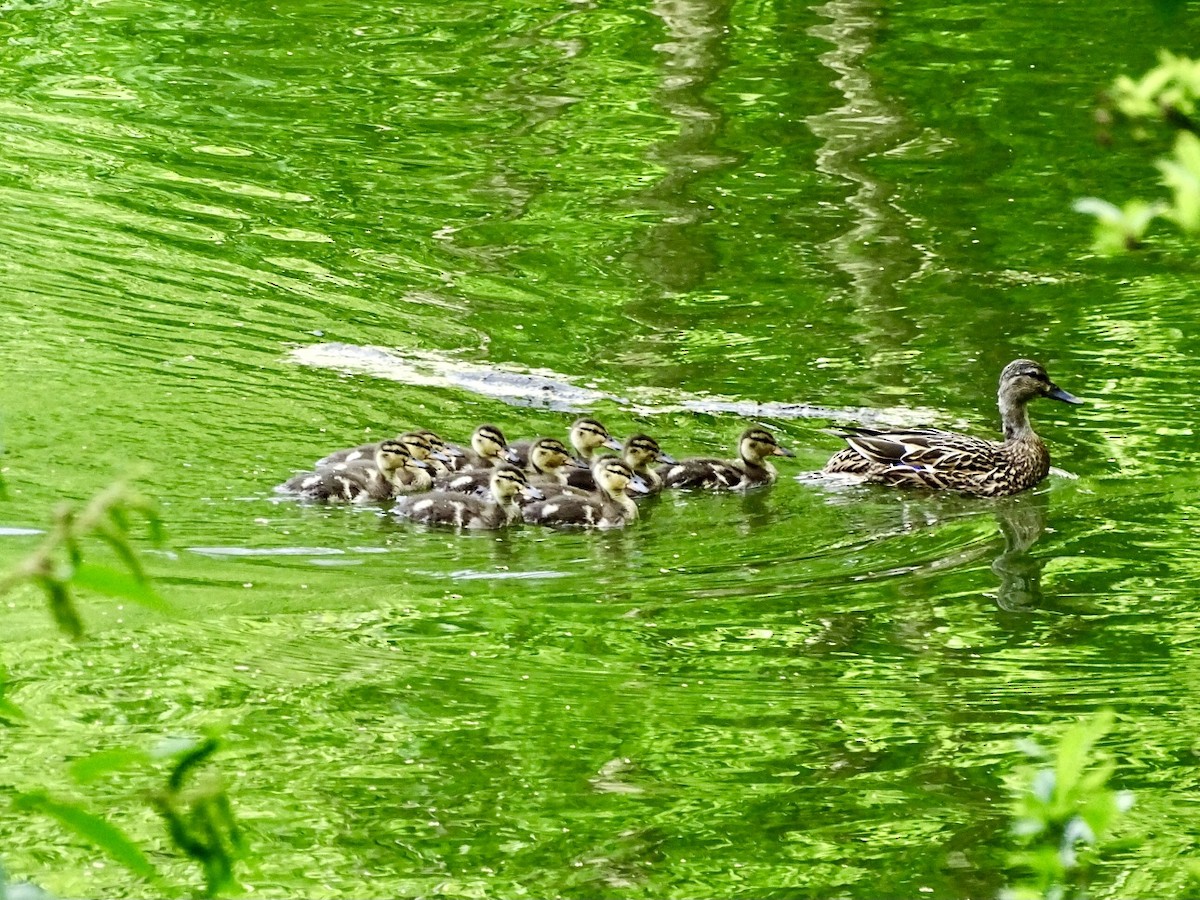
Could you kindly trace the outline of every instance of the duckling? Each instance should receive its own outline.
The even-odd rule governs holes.
[[[554,488],[565,484],[563,468],[574,465],[574,460],[563,443],[556,438],[539,438],[532,446],[528,454],[528,464],[524,470],[530,484],[540,488]],[[480,469],[448,475],[436,480],[434,487],[439,490],[485,497],[490,496],[490,470]]]
[[[996,441],[935,429],[888,432],[865,428],[850,429],[840,434],[850,445],[832,456],[823,471],[859,475],[865,481],[957,492],[971,496],[996,497],[1018,493],[1038,483],[1049,473],[1049,452],[1030,424],[1026,405],[1041,396],[1073,405],[1083,402],[1051,382],[1045,369],[1037,362],[1023,358],[1009,362],[1000,375],[998,393],[1004,440]]]
[[[637,506],[626,493],[626,488],[637,483],[629,466],[614,457],[602,457],[593,464],[592,472],[599,491],[583,496],[566,493],[526,505],[521,512],[526,522],[534,524],[555,525],[574,525],[599,528],[611,528],[622,527],[638,518]]]
[[[420,460],[430,462],[434,472],[445,469],[449,458],[446,442],[435,433],[427,429],[417,429],[399,435],[392,440],[399,441],[405,444],[413,456]],[[323,467],[360,460],[369,461],[373,459],[382,442],[376,442],[333,452],[317,461],[316,467]]]
[[[576,458],[589,467],[594,460],[596,451],[603,447],[615,450],[621,450],[621,444],[611,436],[605,426],[593,418],[580,418],[573,423],[569,432],[569,441],[576,451]],[[518,464],[526,465],[529,449],[532,445],[533,441],[520,441],[513,444],[512,449],[518,454]]]
[[[530,485],[523,472],[512,466],[503,464],[489,471],[490,499],[443,491],[436,491],[420,497],[407,497],[400,499],[394,508],[395,515],[423,524],[440,524],[472,529],[496,529],[521,522],[521,511],[516,498],[540,499],[542,495],[538,489]]]
[[[379,443],[373,461],[357,459],[318,468],[314,471],[296,475],[277,489],[283,492],[294,493],[305,499],[322,501],[363,503],[390,499],[396,496],[430,490],[432,482],[428,464],[414,457],[405,443],[389,439]]]
[[[721,490],[744,490],[773,483],[778,473],[766,458],[773,455],[792,457],[794,453],[778,445],[774,436],[763,428],[753,427],[742,433],[738,443],[739,459],[726,461],[710,458],[693,458],[661,466],[656,470],[666,488],[695,488]]]
[[[517,464],[517,456],[509,446],[502,431],[494,425],[484,424],[477,427],[472,434],[469,447],[459,447],[449,444],[451,453],[458,452],[446,463],[451,471],[461,471],[465,469],[491,469],[503,464]]]
[[[632,471],[645,482],[647,495],[657,494],[662,490],[663,480],[655,469],[650,466],[654,463],[676,464],[676,460],[663,452],[655,439],[643,434],[636,434],[627,439],[623,448],[622,458]],[[567,472],[566,477],[567,483],[572,487],[587,490],[596,490],[596,484],[590,469],[574,469]]]

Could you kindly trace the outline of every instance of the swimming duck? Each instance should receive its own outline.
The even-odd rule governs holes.
[[[655,439],[643,434],[629,436],[623,447],[622,458],[636,476],[640,477],[646,484],[645,494],[656,494],[662,490],[663,481],[657,471],[651,465],[655,463],[676,464],[676,460],[663,452]],[[596,490],[596,484],[590,469],[576,469],[566,471],[566,482],[572,487],[587,490]]]
[[[427,429],[418,429],[395,436],[392,440],[403,442],[415,458],[429,462],[433,472],[448,471],[447,465],[450,455],[446,442],[434,432]],[[316,464],[318,468],[359,460],[369,461],[373,460],[382,442],[376,442],[333,452],[318,460]]]
[[[1049,472],[1050,456],[1043,442],[1033,430],[1026,412],[1029,401],[1042,396],[1073,405],[1084,402],[1053,384],[1039,362],[1019,358],[1008,364],[1000,375],[998,395],[1004,438],[1002,442],[934,429],[887,432],[858,427],[841,433],[850,446],[833,455],[823,471],[860,475],[866,481],[950,491],[984,497],[1011,495],[1039,483]]]
[[[471,529],[495,529],[521,522],[521,510],[517,503],[518,496],[538,500],[542,495],[538,489],[530,485],[524,473],[511,465],[503,464],[489,471],[490,499],[444,491],[437,491],[418,497],[407,497],[400,499],[394,508],[395,515],[423,524],[439,524]]]
[[[559,487],[565,484],[564,469],[576,463],[562,441],[554,438],[541,438],[534,442],[528,454],[528,465],[523,469],[530,484],[543,489]],[[451,474],[435,480],[435,489],[484,497],[490,496],[490,470],[476,469]]]
[[[360,458],[317,468],[315,471],[298,474],[279,486],[280,491],[296,494],[305,499],[332,502],[346,502],[363,503],[390,499],[399,495],[427,491],[433,483],[428,464],[414,457],[405,443],[390,439],[379,443],[372,461]]]
[[[505,464],[517,464],[517,457],[509,446],[503,433],[497,426],[484,424],[477,427],[472,434],[469,447],[448,446],[452,455],[447,464],[451,471],[461,471],[465,469],[490,469]]]
[[[739,458],[727,461],[713,458],[694,458],[659,466],[657,472],[666,488],[695,488],[721,490],[743,490],[771,484],[777,476],[776,469],[766,458],[773,455],[792,457],[793,453],[779,445],[771,433],[760,427],[752,427],[743,433],[738,441]]]
[[[584,463],[589,467],[594,460],[596,451],[603,447],[620,451],[621,445],[600,422],[592,418],[580,418],[573,423],[569,431],[569,441],[576,451],[576,458]],[[520,441],[513,444],[512,448],[518,456],[518,464],[526,466],[529,448],[533,445],[533,441]]]
[[[574,525],[599,528],[611,528],[622,527],[638,518],[637,505],[626,495],[626,487],[636,483],[632,469],[615,457],[602,457],[593,464],[592,470],[598,491],[581,496],[569,493],[564,493],[524,506],[522,513],[525,521],[532,524],[555,525]]]

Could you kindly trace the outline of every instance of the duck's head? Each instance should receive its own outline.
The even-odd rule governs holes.
[[[780,446],[772,434],[763,428],[755,427],[746,430],[739,439],[739,452],[742,459],[752,464],[759,465],[768,457],[774,455],[778,456],[793,457],[795,453]]]
[[[592,467],[593,477],[599,489],[613,498],[623,496],[626,488],[631,486],[636,490],[646,491],[646,485],[640,478],[636,478],[629,466],[615,457],[605,457],[596,461]]]
[[[396,439],[389,439],[381,442],[376,450],[375,459],[376,466],[383,475],[389,478],[403,469],[429,469],[428,464],[413,456],[406,442]]]
[[[412,456],[419,460],[427,460],[433,453],[433,445],[424,433],[419,431],[411,431],[399,435],[396,439],[404,444]]]
[[[444,462],[448,461],[457,454],[451,449],[446,441],[436,433],[431,430],[425,429],[420,429],[414,432],[414,433],[424,438],[429,444],[431,448],[431,457],[437,460]]]
[[[494,425],[484,424],[476,428],[472,435],[471,440],[472,449],[482,458],[494,460],[515,461],[515,455],[508,447],[507,441],[502,431]]]
[[[1006,408],[1024,404],[1038,397],[1045,397],[1071,404],[1080,404],[1084,402],[1060,388],[1052,382],[1043,366],[1034,361],[1026,359],[1018,359],[1009,363],[1002,371],[999,382],[998,395],[1000,406]]]
[[[635,473],[644,470],[654,463],[659,462],[670,464],[675,464],[676,460],[663,452],[655,439],[643,434],[636,434],[626,440],[623,451],[623,459]]]
[[[526,475],[519,469],[510,465],[500,465],[493,471],[490,480],[490,489],[494,497],[501,503],[509,503],[519,495],[529,500],[544,499],[544,493],[529,484]]]
[[[590,459],[598,448],[605,447],[615,450],[621,450],[621,444],[611,436],[605,427],[597,420],[590,418],[580,418],[573,423],[570,430],[570,442],[583,459]]]
[[[563,466],[573,464],[573,457],[562,441],[552,438],[543,437],[534,442],[529,451],[529,458],[530,466],[535,472],[544,473],[552,472]]]

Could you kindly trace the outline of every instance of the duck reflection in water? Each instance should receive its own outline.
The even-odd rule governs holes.
[[[997,605],[1003,610],[1012,612],[1028,610],[1039,607],[1042,602],[1040,578],[1045,562],[1033,556],[1029,551],[1045,532],[1049,503],[1049,492],[1037,492],[997,501],[995,515],[1006,546],[993,562],[990,569],[1001,579],[996,597]]]

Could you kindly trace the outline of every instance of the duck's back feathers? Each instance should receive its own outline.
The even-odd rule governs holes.
[[[395,514],[421,524],[444,525],[469,529],[496,529],[520,520],[520,512],[517,506],[506,507],[481,497],[443,491],[434,491],[423,495],[406,497],[399,500],[394,508]]]
[[[296,475],[281,486],[282,491],[295,494],[304,499],[326,502],[346,502],[363,503],[390,499],[393,495],[393,486],[373,464],[361,459],[347,463],[340,463]]]
[[[734,461],[725,461],[714,458],[693,458],[683,460],[672,465],[666,464],[659,466],[656,472],[665,488],[680,489],[700,489],[733,490],[742,489],[746,483],[746,474]]]

